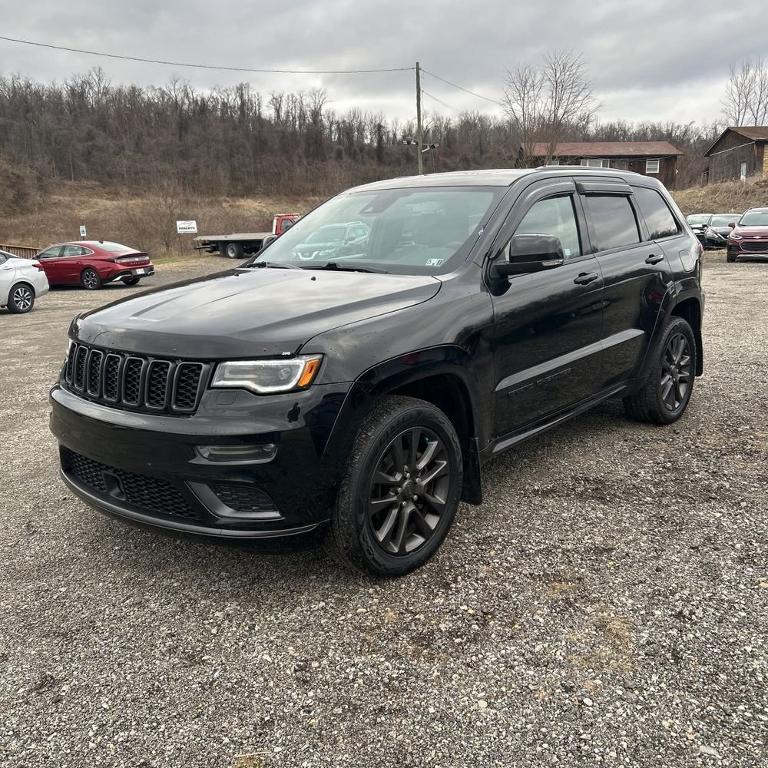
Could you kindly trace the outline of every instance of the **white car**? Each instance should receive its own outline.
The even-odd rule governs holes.
[[[30,311],[34,305],[36,299],[48,292],[49,288],[49,283],[41,265],[38,261],[29,259],[19,258],[5,251],[0,251],[0,308],[7,308],[12,313],[25,313]]]

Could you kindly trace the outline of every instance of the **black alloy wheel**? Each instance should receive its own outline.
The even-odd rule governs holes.
[[[33,307],[35,298],[33,290],[27,284],[18,284],[11,289],[8,302],[8,306],[9,312],[16,314],[21,314],[29,312]]]
[[[668,339],[662,357],[662,375],[659,383],[661,399],[671,413],[676,413],[687,400],[693,374],[691,348],[688,340],[683,333],[676,333]]]
[[[694,385],[697,366],[697,347],[696,338],[690,324],[683,317],[673,316],[668,321],[658,342],[649,354],[648,375],[641,388],[623,400],[626,413],[631,418],[638,421],[664,425],[672,423],[682,416],[690,400]]]
[[[88,290],[95,290],[101,287],[101,280],[97,272],[91,268],[86,268],[81,275],[81,283],[84,288]]]
[[[392,555],[410,554],[421,547],[434,535],[445,512],[450,482],[450,469],[445,445],[433,430],[414,426],[398,434],[383,451],[373,475],[369,496],[367,520],[378,546],[386,553]]]
[[[345,565],[380,576],[394,577],[404,575],[423,565],[438,550],[448,533],[458,508],[463,480],[462,447],[454,425],[445,413],[430,402],[406,396],[388,395],[380,399],[364,418],[356,434],[347,460],[335,505],[331,513],[330,529],[326,541],[333,555]]]

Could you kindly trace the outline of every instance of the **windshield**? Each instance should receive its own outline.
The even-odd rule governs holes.
[[[686,218],[689,225],[697,225],[704,224],[708,222],[710,218],[710,214],[698,214],[694,215],[690,215]]]
[[[448,271],[465,258],[491,212],[505,191],[506,187],[424,187],[343,193],[309,213],[247,264],[254,264],[261,256],[269,264],[285,264],[309,269],[321,267],[331,262],[338,268],[365,269],[403,274],[433,274]]]
[[[722,214],[718,215],[713,215],[711,222],[711,226],[716,227],[726,227],[730,223],[738,221],[739,215],[737,214]]]
[[[745,226],[768,226],[768,209],[764,210],[759,210],[747,211],[741,218],[738,225]]]

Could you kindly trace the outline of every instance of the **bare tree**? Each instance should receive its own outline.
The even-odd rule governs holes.
[[[545,101],[544,94],[544,75],[539,69],[530,65],[522,65],[508,71],[504,96],[504,108],[520,137],[522,152],[521,160],[524,166],[529,165],[534,155],[534,146],[539,137],[543,122]]]
[[[764,125],[768,119],[768,64],[762,57],[755,60],[747,59],[738,66],[731,66],[729,72],[729,79],[722,105],[727,124],[734,126],[753,125]]]
[[[557,144],[570,132],[583,133],[587,131],[597,112],[597,106],[581,55],[568,51],[554,51],[545,56],[540,66],[526,64],[508,71],[504,99],[506,112],[520,136],[523,162],[527,164],[533,159],[535,143],[542,142],[546,145],[546,161],[554,156]]]

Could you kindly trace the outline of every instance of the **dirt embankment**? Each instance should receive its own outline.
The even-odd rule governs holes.
[[[79,238],[79,225],[85,224],[89,237],[116,240],[150,251],[157,257],[192,253],[192,236],[179,239],[175,232],[175,220],[180,219],[196,219],[200,234],[270,229],[273,215],[282,212],[306,212],[319,203],[321,199],[288,195],[228,198],[186,194],[172,185],[146,190],[129,190],[109,188],[90,182],[63,182],[12,206],[2,205],[4,215],[0,221],[0,243],[14,243],[43,247],[51,243]],[[734,182],[674,191],[674,197],[685,214],[697,212],[741,212],[750,207],[768,205],[768,180],[744,183]]]

